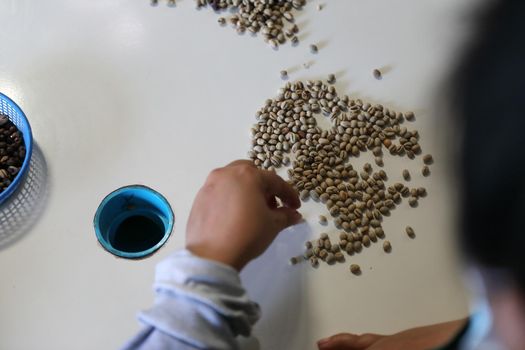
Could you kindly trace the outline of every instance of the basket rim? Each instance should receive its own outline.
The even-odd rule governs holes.
[[[21,108],[11,98],[4,94],[5,93],[0,92],[0,97],[5,100],[18,113],[20,118],[26,123],[29,137],[28,136],[28,140],[25,136],[23,140],[27,141],[26,148],[26,154],[22,165],[17,175],[7,189],[0,194],[0,205],[12,195],[21,183],[24,177],[28,171],[33,148],[33,136],[31,126],[27,117]]]

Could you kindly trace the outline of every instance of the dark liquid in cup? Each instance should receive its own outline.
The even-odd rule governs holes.
[[[131,216],[122,221],[122,222],[117,228],[113,236],[111,243],[114,248],[126,252],[138,252],[146,250],[156,245],[160,241],[162,240],[164,233],[164,228],[160,224],[149,218],[144,216]]]

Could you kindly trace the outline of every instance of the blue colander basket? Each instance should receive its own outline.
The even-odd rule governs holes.
[[[15,178],[6,190],[0,193],[0,205],[9,198],[18,187],[23,180],[28,170],[32,153],[33,139],[30,125],[24,113],[17,104],[4,94],[0,93],[0,113],[7,116],[10,120],[18,129],[23,134],[23,138],[26,150],[25,158],[22,167]]]

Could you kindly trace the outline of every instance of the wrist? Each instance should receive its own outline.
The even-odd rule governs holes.
[[[192,253],[192,254],[201,258],[217,262],[231,267],[240,272],[246,264],[242,259],[232,257],[226,249],[220,249],[208,247],[204,245],[200,244],[187,244],[186,249]]]

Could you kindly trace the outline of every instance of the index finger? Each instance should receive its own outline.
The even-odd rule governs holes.
[[[283,204],[290,208],[296,209],[300,207],[301,205],[297,191],[289,184],[274,172],[261,170],[260,173],[264,191],[272,195],[276,196],[282,200]]]

